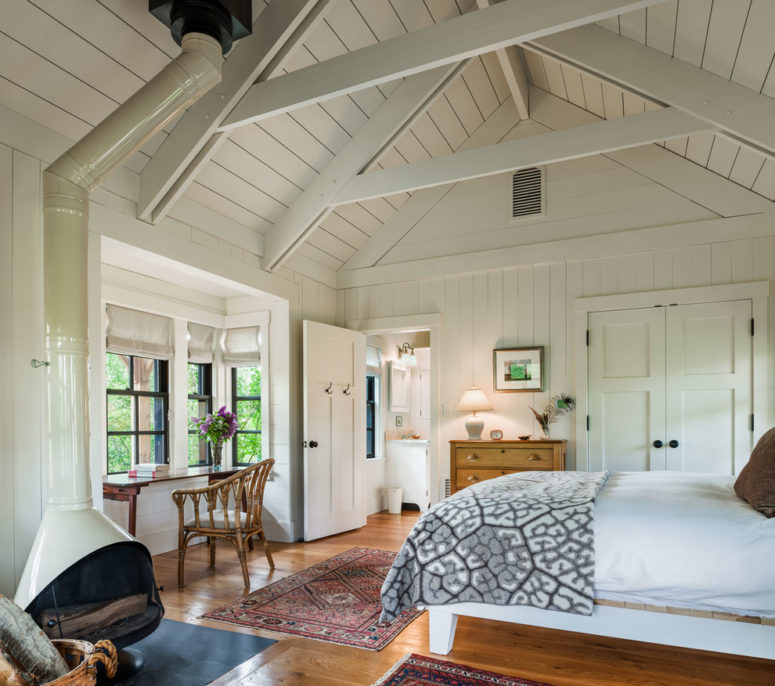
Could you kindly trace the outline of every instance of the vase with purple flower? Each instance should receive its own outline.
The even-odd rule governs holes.
[[[223,444],[233,437],[238,427],[237,414],[226,410],[224,405],[215,414],[209,413],[204,418],[194,417],[190,418],[192,423],[199,433],[200,440],[205,440],[211,443],[211,451],[213,463],[213,470],[218,471],[222,469],[222,454]]]

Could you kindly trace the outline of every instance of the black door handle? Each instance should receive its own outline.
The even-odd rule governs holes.
[[[679,442],[676,440],[674,439],[670,441],[668,445],[672,448],[676,448],[679,446]]]
[[[318,447],[318,442],[313,440],[309,441],[309,446],[310,448],[314,448]]]
[[[656,440],[653,442],[653,446],[658,449],[663,447],[664,445],[664,443],[660,440]]]

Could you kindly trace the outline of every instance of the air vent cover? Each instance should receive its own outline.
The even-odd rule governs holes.
[[[543,169],[533,167],[520,170],[513,174],[512,183],[512,218],[518,218],[531,215],[539,215],[543,213]]]

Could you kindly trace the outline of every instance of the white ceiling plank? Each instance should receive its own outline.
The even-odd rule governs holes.
[[[592,26],[586,26],[537,40],[535,44],[554,54],[590,69],[603,77],[625,85],[650,98],[670,105],[704,119],[715,126],[754,144],[775,152],[775,101],[706,71],[697,69],[656,51]]]
[[[771,200],[775,200],[775,159],[768,158],[759,173],[755,182],[752,187],[753,191]]]
[[[686,157],[690,160],[704,167],[707,165],[714,138],[714,133],[700,133],[689,136],[686,152]]]
[[[447,98],[443,96],[435,101],[430,107],[428,111],[429,116],[441,132],[450,147],[454,150],[458,149],[465,141],[468,136],[463,126]]]
[[[304,256],[310,259],[320,263],[333,270],[338,270],[342,265],[342,261],[311,244],[306,241],[289,259],[287,264],[290,265],[290,261],[300,255]]]
[[[353,224],[335,212],[332,212],[320,225],[328,232],[356,250],[362,246],[368,239],[370,234],[363,231]]]
[[[382,226],[357,253],[345,263],[343,269],[358,269],[374,265],[445,195],[451,186],[439,186],[414,193]],[[495,143],[501,140],[520,120],[513,99],[507,99],[461,147],[461,149],[471,149]],[[343,205],[335,211],[341,212],[358,205]]]
[[[260,126],[265,132],[291,151],[313,169],[319,172],[334,158],[333,153],[294,119],[289,115],[283,115],[261,122]]]
[[[461,75],[453,81],[450,84],[445,90],[445,95],[465,129],[467,135],[470,135],[484,120],[471,93]]]
[[[223,118],[249,87],[265,72],[272,72],[275,59],[305,37],[330,0],[288,0],[284,2],[270,4],[259,16],[253,27],[253,33],[239,42],[224,65],[222,81],[189,109],[145,168],[141,174],[140,193],[137,209],[138,217],[147,220],[158,220],[164,213],[154,213],[158,204],[215,131]],[[165,209],[174,202],[174,198],[165,198]],[[186,189],[184,184],[178,188],[178,196]]]
[[[728,178],[731,172],[732,167],[741,148],[739,144],[731,141],[725,137],[716,134],[708,161],[707,168],[712,171],[720,175]]]
[[[771,40],[775,33],[775,4],[769,0],[753,0],[732,75],[732,80],[760,93],[775,55],[775,41]]]
[[[373,160],[377,158],[383,147],[393,140],[404,127],[410,126],[416,116],[459,72],[465,65],[455,65],[443,67],[416,75],[404,81],[372,117],[365,123],[319,176],[312,181],[299,198],[284,214],[267,236],[265,257],[263,267],[270,270],[280,266],[317,223],[329,213],[327,208],[340,189]]]
[[[356,227],[370,236],[374,234],[382,225],[381,221],[367,210],[364,205],[358,204],[352,204],[336,208],[328,218],[332,220],[334,227],[337,223],[335,218],[338,214],[340,218]]]
[[[729,177],[732,181],[748,188],[752,187],[762,168],[766,159],[763,155],[744,146],[740,150],[734,163]]]
[[[483,65],[489,79],[497,95],[499,104],[502,104],[505,99],[512,96],[509,85],[507,82],[501,66],[495,53],[487,53],[480,56]]]
[[[425,4],[416,0],[391,0],[391,4],[402,23],[408,32],[415,31],[433,25],[434,20]]]
[[[674,57],[698,67],[701,65],[704,52],[713,0],[682,0],[678,6],[676,25]]]
[[[360,89],[481,54],[618,13],[640,9],[663,0],[580,0],[570,3],[560,0],[546,0],[537,7],[533,0],[506,0],[493,6],[450,19],[441,23],[339,56],[326,61],[252,86],[222,124],[221,129],[228,129]]]
[[[706,41],[706,46],[701,67],[724,78],[730,79],[738,52],[750,5],[750,2],[715,2],[713,6]]]
[[[664,3],[647,9],[646,44],[650,47],[672,56],[675,37],[677,10],[678,6],[678,0],[670,0]]]
[[[616,86],[604,80],[601,85],[602,89],[604,105],[605,118],[610,119],[618,118],[624,116],[623,97],[622,90]]]
[[[559,61],[543,57],[544,72],[548,82],[550,92],[554,95],[563,99],[567,100],[568,98],[563,76],[560,62]]]
[[[686,156],[686,154],[688,143],[688,137],[680,137],[665,142],[665,147],[669,150],[681,156]]]
[[[331,258],[320,251],[310,246],[308,250],[298,251],[290,258],[287,264],[288,268],[299,274],[303,274],[309,278],[326,285],[333,289],[336,289],[336,271],[332,264],[339,264],[338,261]],[[331,260],[331,264],[323,262],[329,259]]]
[[[581,78],[581,73],[577,70],[567,65],[562,65],[562,73],[568,99],[573,104],[586,109],[586,103],[584,95],[584,90]]]
[[[434,157],[452,153],[452,149],[447,142],[433,121],[426,112],[422,114],[412,126],[411,130],[431,156]]]
[[[543,59],[541,55],[531,50],[524,50],[524,54],[531,82],[536,86],[549,93],[550,90],[543,64]]]
[[[624,115],[628,116],[646,111],[646,102],[643,98],[628,91],[624,90],[622,96],[624,111]]]
[[[586,104],[586,108],[593,113],[601,118],[605,118],[605,111],[603,99],[603,95],[601,81],[590,76],[582,71],[581,76],[584,93],[584,99]]]
[[[262,234],[267,232],[271,225],[260,217],[207,187],[196,181],[187,187],[184,197],[188,197],[200,204],[214,210],[220,214],[254,230]]]
[[[359,204],[363,209],[383,223],[389,219],[396,212],[396,208],[391,205],[383,198],[376,198]],[[331,216],[336,216],[338,212],[334,212]]]
[[[468,67],[463,71],[462,76],[477,105],[484,119],[490,116],[500,104],[497,94],[484,67],[481,57],[478,57],[471,60]],[[525,82],[527,85],[527,79],[525,76]]]
[[[406,29],[388,0],[352,0],[353,3],[377,37],[378,41],[384,41],[407,32]]]
[[[411,130],[407,130],[394,142],[393,146],[406,161],[408,163],[412,163],[421,161],[427,159],[431,156]]]
[[[536,166],[650,143],[707,129],[708,124],[678,110],[668,108],[637,115],[596,123],[477,149],[457,153],[441,158],[436,158],[403,167],[357,176],[337,197],[335,203],[348,203],[401,191],[413,190],[505,172],[523,167]]]
[[[347,244],[326,230],[321,226],[319,226],[307,236],[305,242],[319,249],[337,259],[342,264],[355,252],[355,248]]]
[[[646,15],[647,9],[628,13],[620,16],[620,35],[627,38],[643,43],[646,43]]]

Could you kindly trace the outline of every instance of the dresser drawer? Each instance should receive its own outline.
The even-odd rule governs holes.
[[[456,473],[456,490],[460,490],[475,483],[520,471],[511,469],[458,469]]]
[[[550,447],[527,446],[518,448],[470,447],[457,447],[455,453],[455,462],[458,469],[500,468],[540,470],[552,470],[554,461],[554,450]]]

